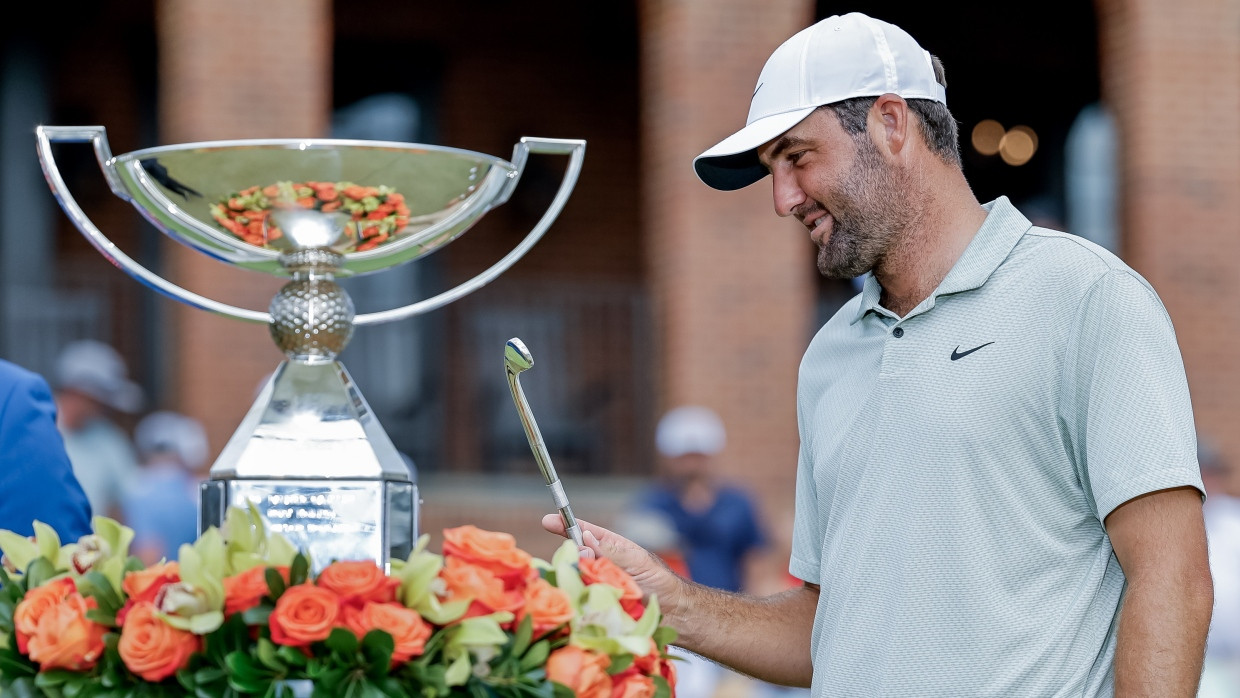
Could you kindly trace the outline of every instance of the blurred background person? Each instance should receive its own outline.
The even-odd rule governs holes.
[[[193,542],[197,536],[197,517],[199,472],[208,458],[208,443],[205,429],[198,420],[170,411],[157,411],[143,418],[135,429],[135,441],[142,464],[139,473],[124,486],[120,501],[122,517],[135,532],[133,553],[149,565],[164,559],[175,559],[180,545]]]
[[[748,591],[759,576],[766,540],[752,497],[742,489],[723,482],[716,471],[716,459],[726,446],[726,430],[720,417],[712,410],[701,406],[687,405],[672,409],[661,418],[656,429],[656,448],[662,459],[662,472],[658,482],[638,496],[634,509],[667,520],[673,528],[689,578],[701,584],[734,592]],[[708,660],[681,650],[675,653],[687,660],[678,664],[677,695],[683,698],[704,698],[725,692],[725,684],[732,685],[739,676]]]
[[[132,414],[141,409],[144,393],[137,384],[129,380],[126,365],[117,351],[107,344],[94,340],[80,340],[67,344],[58,355],[55,368],[57,421],[75,475],[90,502],[93,513],[114,518],[118,516],[119,497],[125,483],[137,473],[137,460],[130,436],[113,420],[113,412]]]
[[[1229,461],[1223,458],[1212,442],[1199,437],[1198,456],[1202,478],[1207,494],[1203,509],[1209,548],[1209,562],[1215,590],[1215,603],[1207,643],[1205,664],[1198,698],[1218,698],[1240,696],[1240,471]]]
[[[90,532],[91,510],[85,494],[74,476],[61,438],[56,428],[55,407],[49,386],[42,377],[7,361],[0,360],[0,527],[24,535],[33,535],[33,520],[38,520],[52,527],[66,544]]]

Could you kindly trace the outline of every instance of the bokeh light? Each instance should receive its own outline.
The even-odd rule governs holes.
[[[1001,140],[1005,134],[1005,129],[998,121],[987,119],[977,123],[972,130],[972,145],[978,153],[987,156],[995,155],[999,152]]]
[[[1003,136],[999,145],[999,153],[1004,162],[1010,165],[1019,166],[1028,162],[1036,152],[1038,143],[1036,134],[1030,127],[1018,125],[1007,131]]]

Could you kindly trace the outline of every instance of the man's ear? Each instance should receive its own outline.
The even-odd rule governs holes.
[[[880,149],[896,157],[905,154],[912,137],[910,109],[906,101],[897,95],[888,93],[878,97],[870,111],[870,125],[873,136]]]

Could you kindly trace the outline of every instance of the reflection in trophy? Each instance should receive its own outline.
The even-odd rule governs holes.
[[[228,508],[253,503],[270,527],[310,554],[317,570],[335,559],[373,559],[380,563],[408,556],[417,537],[420,502],[415,475],[384,431],[338,358],[357,326],[400,320],[435,310],[484,286],[515,263],[537,242],[562,210],[581,170],[585,141],[525,138],[515,146],[512,162],[468,151],[416,144],[321,139],[208,142],[159,147],[112,156],[103,127],[43,127],[37,129],[39,159],[52,191],[74,224],[105,258],[147,286],[188,305],[246,321],[267,323],[274,341],[286,356],[218,457],[201,489],[199,529],[220,524]],[[489,269],[452,289],[402,307],[359,315],[336,278],[378,271],[422,257],[461,235],[489,210],[509,199],[531,153],[570,156],[563,180],[547,210],[523,240]],[[142,267],[115,247],[81,210],[63,181],[51,150],[56,143],[91,143],[110,188],[167,236],[225,263],[289,278],[265,312],[232,306],[195,294]]]

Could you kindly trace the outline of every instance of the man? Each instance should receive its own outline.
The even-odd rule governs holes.
[[[95,340],[79,340],[66,345],[57,357],[55,398],[58,411],[58,423],[74,472],[97,515],[119,517],[119,498],[126,483],[138,474],[138,462],[131,439],[111,418],[112,411],[132,414],[140,409],[143,396],[141,388],[128,379],[128,371],[119,353],[109,345]]]
[[[1113,255],[1081,239],[1032,226],[1005,198],[980,206],[964,178],[937,61],[901,29],[856,13],[827,19],[793,36],[770,57],[758,80],[746,126],[695,160],[698,177],[717,189],[738,189],[771,174],[776,213],[800,219],[819,248],[818,267],[831,277],[867,274],[863,290],[819,331],[802,360],[798,392],[800,450],[791,572],[806,584],[762,600],[713,591],[676,578],[623,538],[587,524],[585,555],[606,555],[631,572],[647,592],[657,594],[684,647],[769,681],[809,685],[816,696],[1192,696],[1197,688],[1212,600],[1191,409],[1183,367],[1169,318],[1151,288]]]
[[[156,411],[144,417],[135,427],[134,440],[142,464],[139,474],[127,483],[120,498],[120,510],[126,524],[134,530],[133,553],[149,565],[163,559],[176,559],[181,544],[194,542],[198,536],[197,522],[198,488],[201,481],[198,472],[207,461],[209,447],[205,429],[198,420],[172,411]]]
[[[11,363],[0,360],[0,528],[24,535],[33,535],[33,520],[38,520],[52,527],[66,544],[90,533],[91,510],[85,496],[74,476],[55,422],[55,409],[49,387],[43,378]]]
[[[657,450],[664,460],[664,479],[638,496],[635,514],[664,518],[674,526],[678,546],[687,564],[687,578],[705,586],[735,592],[752,590],[761,561],[759,553],[765,545],[765,537],[759,525],[757,513],[749,495],[739,488],[721,482],[715,470],[717,456],[726,446],[726,430],[720,417],[711,409],[695,405],[682,405],[666,412],[658,423],[655,436]],[[679,698],[707,698],[714,696],[726,674],[719,665],[689,654],[677,668]],[[667,556],[660,555],[662,561],[667,564]]]
[[[707,586],[732,591],[742,591],[755,576],[752,568],[765,541],[751,497],[742,490],[719,481],[715,460],[726,444],[726,432],[721,419],[712,409],[694,405],[685,405],[670,410],[660,420],[655,434],[657,450],[664,459],[665,477],[662,482],[640,493],[635,506],[640,510],[655,511],[665,516],[674,524],[691,579]]]

